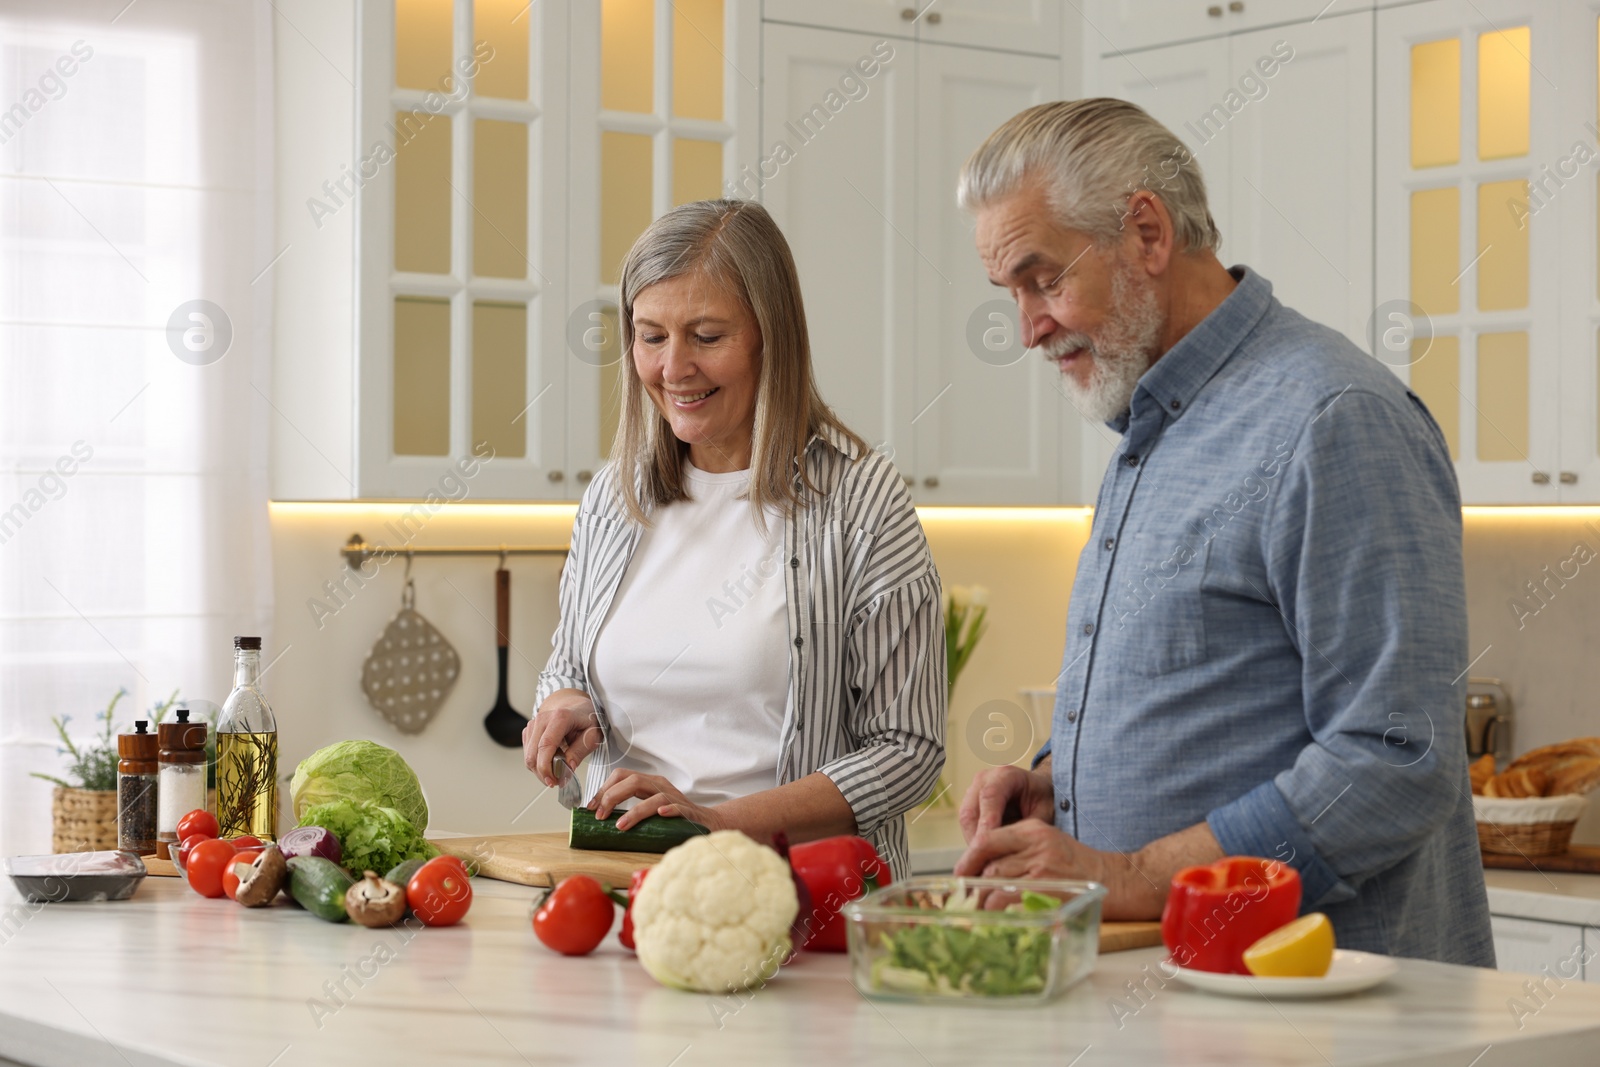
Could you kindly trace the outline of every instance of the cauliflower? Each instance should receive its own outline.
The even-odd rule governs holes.
[[[667,986],[696,991],[725,993],[760,984],[772,976],[791,951],[789,930],[799,908],[789,865],[774,851],[737,831],[718,831],[670,849],[645,880],[633,905],[634,937],[638,959],[652,977]]]

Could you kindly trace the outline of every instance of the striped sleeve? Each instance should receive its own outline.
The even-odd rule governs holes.
[[[861,834],[873,835],[885,821],[900,815],[930,794],[944,764],[945,654],[938,576],[930,573],[876,597],[852,619],[846,636],[845,665],[847,686],[861,695],[842,724],[850,751],[818,768],[834,782],[851,805]]]

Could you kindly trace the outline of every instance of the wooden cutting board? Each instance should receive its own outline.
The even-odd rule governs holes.
[[[1482,853],[1483,867],[1488,868],[1538,871],[1548,873],[1600,873],[1600,847],[1573,845],[1564,853],[1554,855],[1530,857],[1512,854]]]
[[[1160,922],[1101,922],[1099,951],[1104,954],[1162,945]]]
[[[482,876],[528,886],[549,887],[572,875],[584,874],[614,888],[626,889],[634,871],[654,866],[662,858],[658,854],[629,852],[576,850],[569,848],[565,832],[474,837],[448,838],[432,842],[444,852],[477,862]]]

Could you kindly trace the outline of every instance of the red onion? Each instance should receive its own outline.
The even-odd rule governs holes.
[[[301,856],[317,856],[338,864],[343,856],[340,841],[331,831],[319,826],[302,826],[289,831],[281,836],[277,842],[279,850],[286,859]]]

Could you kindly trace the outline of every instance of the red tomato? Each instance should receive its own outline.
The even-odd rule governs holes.
[[[586,955],[597,947],[608,933],[614,919],[615,905],[604,887],[590,876],[574,875],[564,880],[544,898],[532,919],[533,930],[540,941],[550,948],[565,955],[574,956]]]
[[[452,857],[442,856],[426,862],[415,874],[406,887],[407,903],[418,919],[428,926],[447,926],[455,924],[466,915],[472,901],[472,890],[460,861]]]
[[[229,842],[216,839],[198,841],[190,850],[187,858],[186,869],[189,883],[195,891],[208,898],[218,898],[223,896],[222,878],[225,865],[231,861],[236,854],[235,850]]]
[[[189,856],[194,846],[203,841],[215,839],[201,834],[193,834],[182,839],[177,851],[176,865],[186,871]]]
[[[219,837],[219,828],[217,819],[212,813],[204,809],[195,809],[181,818],[177,824],[176,831],[180,840],[196,834],[209,838]]]
[[[242,835],[226,839],[235,846],[236,850],[242,851],[248,849],[259,849],[263,846],[263,842],[258,838],[252,835]]]
[[[633,871],[631,878],[627,905],[624,912],[621,928],[619,932],[619,942],[626,948],[632,950],[636,948],[633,936],[633,914],[632,909],[646,876],[649,872],[649,867]]]
[[[262,853],[260,848],[239,850],[225,863],[222,873],[222,887],[224,895],[235,901],[240,879],[237,871],[238,867],[249,864]]]

